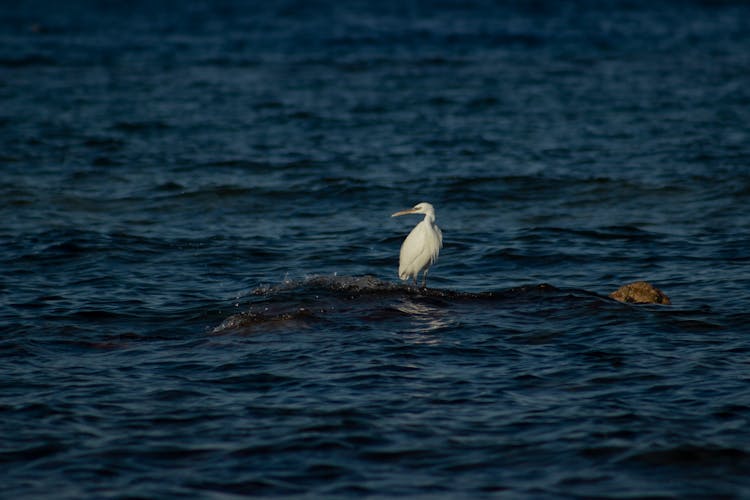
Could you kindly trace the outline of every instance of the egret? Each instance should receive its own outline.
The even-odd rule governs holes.
[[[394,213],[391,217],[395,217],[410,214],[425,214],[424,219],[415,226],[401,245],[398,275],[400,279],[405,281],[413,278],[415,286],[417,284],[418,274],[423,271],[423,287],[426,287],[426,279],[430,266],[436,262],[442,245],[442,233],[440,229],[435,223],[435,209],[430,203],[422,202],[411,208]]]

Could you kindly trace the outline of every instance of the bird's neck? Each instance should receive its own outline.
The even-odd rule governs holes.
[[[436,219],[435,218],[435,214],[433,213],[426,213],[424,218],[423,220],[428,223],[430,224],[434,224]]]

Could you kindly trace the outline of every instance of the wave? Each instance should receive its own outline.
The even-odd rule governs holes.
[[[250,292],[251,295],[269,298],[292,292],[301,293],[321,293],[344,294],[351,298],[359,296],[402,297],[435,298],[455,300],[496,300],[514,296],[531,295],[555,295],[563,290],[546,283],[534,285],[528,285],[502,290],[479,292],[468,292],[437,288],[424,288],[402,283],[396,283],[382,280],[374,276],[366,275],[364,276],[313,276],[297,281],[287,281],[277,286],[260,286]]]
[[[314,276],[299,280],[286,281],[280,284],[259,286],[246,294],[248,309],[230,316],[211,331],[215,334],[233,330],[267,330],[279,327],[304,328],[316,322],[330,319],[337,315],[338,319],[351,318],[364,322],[388,320],[404,317],[426,317],[453,307],[470,306],[480,310],[490,304],[506,301],[523,301],[556,298],[593,300],[613,302],[607,298],[584,290],[561,289],[546,283],[480,292],[469,292],[438,288],[422,288],[411,285],[386,281],[369,276]]]

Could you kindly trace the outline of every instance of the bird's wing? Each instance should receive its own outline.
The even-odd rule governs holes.
[[[414,227],[405,240],[401,248],[399,267],[399,275],[402,279],[406,279],[405,277],[414,276],[426,268],[434,264],[438,257],[440,248],[442,247],[442,233],[438,227],[426,221],[422,221]]]
[[[408,235],[401,246],[399,264],[399,274],[402,278],[406,274],[407,277],[416,275],[422,268],[427,260],[423,256],[425,249],[425,245],[427,238],[426,229],[422,223],[418,223]]]

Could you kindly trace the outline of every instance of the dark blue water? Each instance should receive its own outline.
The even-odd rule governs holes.
[[[0,496],[9,498],[240,498],[253,496],[503,498],[737,498],[750,496],[750,216],[750,4],[730,1],[284,2],[52,2],[6,2],[0,13]],[[390,214],[421,201],[433,202],[446,244],[425,291],[400,284],[396,275],[399,245],[418,217],[391,219]],[[606,296],[620,284],[647,279],[672,297],[672,306],[619,304]]]

